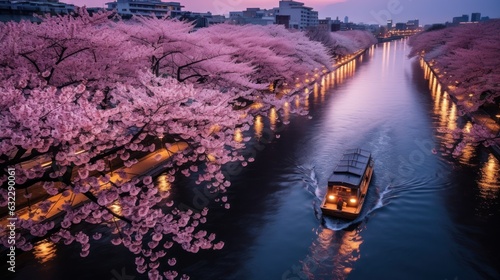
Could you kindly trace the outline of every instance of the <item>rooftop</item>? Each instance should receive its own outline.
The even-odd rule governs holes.
[[[360,185],[361,181],[371,157],[370,152],[360,149],[352,149],[346,151],[343,155],[339,163],[335,168],[332,174],[329,179],[329,183],[337,183],[348,184],[356,187]]]

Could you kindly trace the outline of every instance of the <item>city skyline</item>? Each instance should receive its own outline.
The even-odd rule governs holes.
[[[381,24],[389,17],[395,22],[405,22],[411,19],[419,19],[421,24],[443,23],[447,21],[451,22],[453,17],[476,12],[481,13],[482,16],[488,16],[491,18],[496,18],[500,17],[500,9],[496,0],[465,1],[439,0],[435,1],[429,0],[414,1],[412,0],[375,0],[371,1],[361,0],[309,0],[307,1],[299,1],[319,12],[319,17],[324,18],[329,17],[334,18],[338,16],[341,19],[348,15],[350,21],[358,23]],[[268,8],[276,7],[280,4],[278,0],[269,1],[263,0],[253,0],[249,1],[235,0],[217,0],[211,1],[189,0],[174,1],[179,2],[185,7],[184,10],[199,12],[206,12],[210,11],[214,14],[223,14],[227,15],[230,11],[244,10],[251,7]],[[105,3],[112,1],[103,0],[60,0],[63,2],[74,4],[80,6],[86,5],[88,7],[105,7]]]

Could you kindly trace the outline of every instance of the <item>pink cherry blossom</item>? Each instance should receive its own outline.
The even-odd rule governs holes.
[[[156,279],[162,274],[169,280],[179,276],[175,271],[160,273],[158,259],[170,252],[175,243],[188,252],[224,247],[222,240],[215,244],[216,234],[198,230],[200,224],[206,223],[209,209],[205,208],[199,213],[174,208],[178,203],[169,197],[169,193],[155,185],[153,171],[165,172],[168,183],[177,183],[180,174],[191,177],[202,187],[206,187],[228,209],[227,196],[220,198],[231,184],[222,171],[225,164],[254,162],[253,158],[246,159],[242,152],[250,138],[246,134],[242,142],[235,141],[235,131],[244,134],[249,131],[256,115],[272,108],[281,114],[285,105],[298,93],[291,89],[287,94],[280,92],[306,75],[330,70],[332,65],[331,46],[308,38],[304,32],[293,32],[281,26],[238,26],[226,24],[216,25],[194,32],[190,23],[175,20],[139,17],[126,22],[110,18],[113,12],[101,12],[91,15],[84,9],[80,9],[73,15],[43,17],[40,22],[0,23],[0,118],[2,133],[0,152],[5,173],[8,165],[16,168],[16,189],[35,193],[34,188],[47,196],[39,202],[30,202],[33,210],[30,217],[19,219],[19,249],[31,250],[33,236],[45,238],[68,245],[75,241],[82,245],[80,256],[88,256],[91,247],[89,237],[123,247],[139,257],[136,261],[137,271]],[[361,48],[369,40],[354,31],[336,41]],[[107,225],[111,230],[94,233],[85,225]],[[55,207],[50,199],[60,193],[65,204]],[[58,220],[43,221],[38,214],[58,214]],[[2,184],[0,205],[6,205],[6,184]],[[75,196],[84,197],[77,207],[72,206]],[[251,109],[253,102],[261,103],[260,109]],[[172,255],[168,264],[176,262]],[[0,239],[5,244],[6,236],[2,235]],[[155,163],[147,162],[151,156]]]
[[[498,100],[500,96],[500,84],[497,82],[500,76],[500,58],[498,54],[500,50],[500,20],[492,20],[486,22],[448,27],[443,29],[423,32],[411,38],[409,42],[412,48],[410,54],[412,56],[419,56],[430,65],[433,75],[443,87],[441,91],[446,91],[457,104],[459,115],[467,114],[472,116],[478,113],[483,114],[482,108],[491,106],[498,110]],[[454,130],[443,128],[446,133],[450,133],[459,143],[445,143],[448,150],[453,150],[452,155],[459,156],[468,144],[476,145],[481,144],[487,146],[500,144],[500,136],[494,134],[491,129],[480,123],[476,122],[469,131],[465,131],[460,128]]]

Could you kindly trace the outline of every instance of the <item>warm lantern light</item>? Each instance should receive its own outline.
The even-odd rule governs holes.
[[[335,198],[335,196],[333,195],[329,195],[329,197],[327,197],[331,200],[334,200]]]
[[[241,143],[243,140],[243,136],[241,131],[238,127],[235,131],[234,136],[234,140],[239,143]]]
[[[356,203],[357,201],[355,198],[351,198],[350,201],[352,203]]]

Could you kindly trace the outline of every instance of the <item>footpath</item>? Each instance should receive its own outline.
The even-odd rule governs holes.
[[[102,188],[108,188],[111,183],[124,182],[129,181],[138,176],[144,176],[148,175],[153,176],[158,174],[164,169],[164,165],[170,158],[174,154],[188,147],[187,143],[180,142],[174,144],[167,150],[166,148],[162,148],[139,159],[137,163],[130,167],[121,167],[109,172],[110,180],[106,183],[102,183]],[[53,203],[48,213],[44,213],[43,216],[48,220],[56,217],[63,212],[62,205],[68,201],[70,202],[72,207],[75,207],[89,200],[86,196],[80,193],[76,194],[71,191],[69,191],[64,194],[62,193],[52,196],[47,199]],[[41,215],[39,208],[40,201],[30,206],[26,206],[15,210],[18,219],[28,219],[31,215],[34,220],[37,220]],[[0,225],[4,226],[8,224],[8,219],[10,216],[5,215],[0,218]],[[125,179],[119,176],[120,173],[125,174]]]

